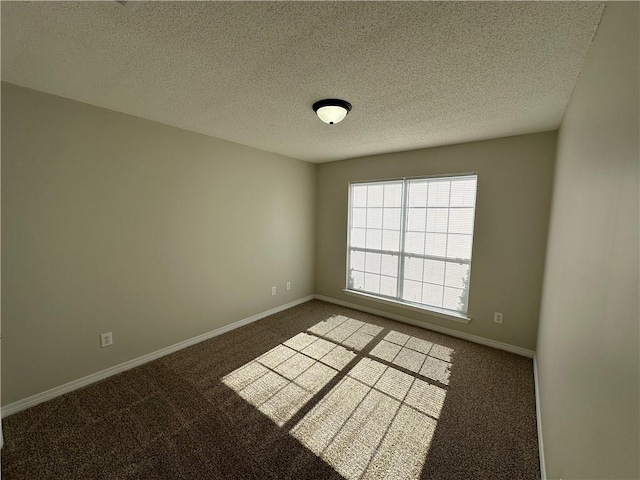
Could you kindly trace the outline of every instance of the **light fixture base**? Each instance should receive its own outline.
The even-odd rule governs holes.
[[[339,99],[324,99],[314,103],[312,107],[314,111],[322,121],[330,125],[336,124],[343,120],[352,109],[352,105],[347,101]]]

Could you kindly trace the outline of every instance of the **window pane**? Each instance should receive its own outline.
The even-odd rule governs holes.
[[[394,277],[381,276],[381,280],[380,289],[380,294],[395,297],[397,296],[397,279]]]
[[[451,258],[470,259],[471,257],[472,239],[472,235],[454,234],[448,235],[447,253],[447,257]]]
[[[389,251],[399,251],[400,232],[396,231],[384,230],[382,240],[382,249]]]
[[[464,288],[465,286],[465,282],[467,278],[469,270],[469,265],[450,262],[447,262],[445,280],[444,284],[449,287]]]
[[[404,280],[403,287],[403,294],[402,298],[405,300],[420,303],[421,299],[421,289],[422,284],[419,282],[408,280]]]
[[[407,231],[425,231],[425,227],[426,209],[422,208],[411,208],[408,210],[407,221]]]
[[[383,202],[384,188],[382,184],[377,184],[368,186],[367,203],[367,207],[371,208],[372,207],[383,207]]]
[[[426,241],[425,252],[427,255],[444,257],[446,253],[447,241],[447,235],[438,233],[426,233]]]
[[[371,253],[367,252],[365,258],[365,271],[371,273],[380,273],[381,263],[381,255],[377,253]]]
[[[449,210],[442,208],[429,208],[427,215],[427,228],[426,228],[428,232],[442,232],[446,233],[448,226]]]
[[[465,288],[462,293],[459,300],[460,304],[459,310],[463,312],[467,312],[468,308],[468,302],[469,292],[468,288]]]
[[[450,186],[451,182],[447,180],[436,180],[430,182],[428,196],[428,203],[429,207],[449,207],[449,202]]]
[[[402,207],[402,182],[397,182],[399,183],[385,184],[384,189],[384,207]]]
[[[349,288],[357,290],[360,290],[364,288],[364,274],[363,272],[355,271],[351,271],[350,274],[350,284]]]
[[[382,231],[373,229],[366,229],[366,248],[370,249],[374,249],[381,250]]]
[[[405,235],[405,253],[414,253],[423,254],[424,250],[425,234],[417,232],[407,232]]]
[[[443,290],[443,286],[428,284],[423,284],[423,303],[429,305],[437,307],[442,307]]]
[[[352,210],[351,219],[352,223],[352,227],[365,228],[366,226],[366,208],[353,208]]]
[[[473,234],[474,214],[474,208],[456,208],[450,210],[450,214],[448,232],[450,233]]]
[[[424,263],[423,281],[442,285],[444,282],[444,278],[445,262],[441,261],[427,259]]]
[[[391,230],[400,230],[401,226],[401,208],[385,208],[384,211],[383,223],[384,229]]]
[[[365,246],[365,241],[366,229],[354,228],[351,231],[350,240],[351,246],[355,247],[364,248]]]
[[[409,182],[408,205],[410,207],[426,207],[427,203],[428,184],[426,180],[414,180]]]
[[[419,258],[411,257],[405,257],[404,272],[404,278],[417,281],[422,281],[423,271],[423,260]]]
[[[375,293],[379,293],[380,275],[366,273],[365,276],[364,286],[364,290]]]
[[[364,264],[365,256],[364,252],[358,251],[351,251],[350,262],[350,268],[357,270],[364,271]]]
[[[352,185],[352,194],[351,203],[352,207],[366,207],[367,201],[367,185]]]
[[[451,186],[451,207],[475,207],[476,193],[476,178],[468,179],[465,179],[452,181]]]
[[[443,308],[455,310],[459,310],[462,305],[461,301],[462,291],[463,290],[449,287],[444,287],[444,295]]]
[[[367,210],[366,223],[366,227],[369,228],[382,229],[382,208],[368,208]]]
[[[393,255],[381,255],[381,274],[396,277],[398,273],[398,256]]]

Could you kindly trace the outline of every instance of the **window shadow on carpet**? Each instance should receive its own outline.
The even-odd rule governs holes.
[[[453,349],[402,333],[341,315],[334,315],[312,326],[223,377],[222,382],[302,443],[308,449],[332,467],[347,480],[378,478],[393,479],[416,479],[420,477],[446,396]]]

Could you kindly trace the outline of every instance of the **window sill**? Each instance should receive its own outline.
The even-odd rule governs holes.
[[[410,310],[466,324],[471,323],[471,317],[469,317],[464,314],[449,311],[435,307],[420,307],[399,301],[377,297],[373,295],[362,292],[347,289],[343,289],[343,292],[350,295],[385,304],[392,306]]]

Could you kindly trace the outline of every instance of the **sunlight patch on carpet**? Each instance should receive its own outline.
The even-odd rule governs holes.
[[[366,478],[405,479],[419,478],[446,394],[446,390],[373,360],[364,357],[291,431],[292,435],[312,451],[332,466],[348,480]]]
[[[308,331],[322,337],[351,348],[356,351],[360,351],[370,343],[377,334],[383,330],[382,327],[353,319],[340,315],[336,315],[325,320],[311,327]]]
[[[223,383],[236,391],[240,396],[274,421],[278,426],[282,426],[303,406],[347,364],[355,355],[342,347],[314,337],[312,341],[303,334],[299,334],[283,344],[279,345],[251,362],[224,377]],[[312,349],[315,342],[323,342],[319,348]]]
[[[382,359],[413,372],[446,385],[449,383],[451,360],[453,349],[439,345],[395,331],[390,331],[375,347],[371,352],[372,356]]]
[[[335,315],[296,335],[224,377],[223,382],[278,425],[283,426],[308,404],[311,409],[291,429],[291,434],[348,480],[371,479],[419,479],[444,402],[449,378],[453,349],[391,330],[381,339],[382,327],[339,315]],[[340,372],[343,377],[321,398],[317,395]],[[377,338],[376,343],[369,353],[362,352]]]

